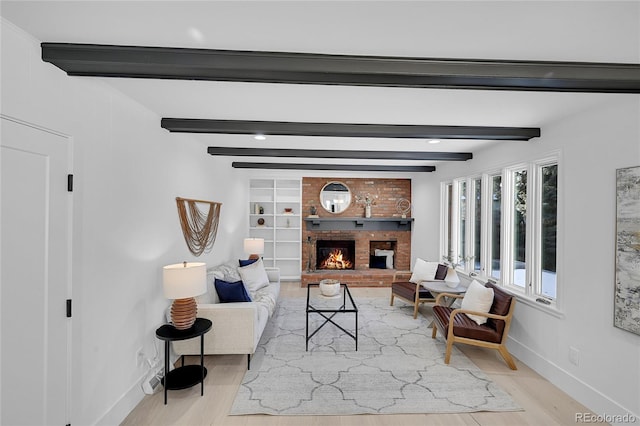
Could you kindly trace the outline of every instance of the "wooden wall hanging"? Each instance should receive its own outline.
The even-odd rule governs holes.
[[[204,252],[208,252],[212,249],[217,233],[221,203],[200,200],[188,199],[177,197],[176,200],[180,222],[186,243],[191,253],[196,256],[200,256]],[[200,209],[197,204],[208,204],[208,209]]]

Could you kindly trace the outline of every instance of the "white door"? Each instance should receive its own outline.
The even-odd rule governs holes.
[[[68,423],[69,376],[68,367],[70,324],[66,316],[66,301],[70,292],[70,255],[71,249],[70,220],[71,196],[67,190],[70,142],[67,138],[1,117],[0,168],[0,425],[64,425]]]

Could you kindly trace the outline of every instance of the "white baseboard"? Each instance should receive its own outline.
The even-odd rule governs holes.
[[[130,412],[141,402],[145,395],[140,384],[146,374],[146,373],[136,381],[125,393],[95,424],[97,426],[108,426],[121,424]]]
[[[555,364],[546,359],[525,345],[514,339],[509,336],[508,346],[510,352],[522,362],[559,388],[564,392],[596,414],[602,416],[633,416],[637,421],[640,420],[640,413],[634,413],[594,388]],[[629,422],[617,422],[609,420],[612,425],[623,424],[629,424]]]

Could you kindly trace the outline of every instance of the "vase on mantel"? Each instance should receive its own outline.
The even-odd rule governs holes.
[[[365,218],[371,218],[371,207],[370,205],[366,205],[365,208]]]

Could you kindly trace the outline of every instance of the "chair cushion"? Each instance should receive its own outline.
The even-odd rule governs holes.
[[[512,302],[513,296],[509,294],[497,286],[487,282],[486,287],[494,289],[494,298],[493,303],[488,313],[499,315],[506,315],[509,311]],[[487,325],[493,328],[502,336],[505,326],[505,322],[502,320],[490,319],[487,320]]]
[[[439,264],[438,265],[437,270],[436,270],[434,278],[436,280],[443,280],[446,278],[448,271],[449,267],[447,265]]]
[[[455,316],[453,330],[455,336],[495,343],[501,343],[501,335],[494,329],[485,324],[479,325],[465,314],[459,314]],[[434,321],[444,336],[447,336],[450,315],[454,308],[437,305],[433,307]]]
[[[415,296],[416,284],[409,282],[392,282],[392,293],[396,295],[412,301],[415,300]],[[431,293],[427,290],[420,286],[419,298],[424,299],[435,299]]]

